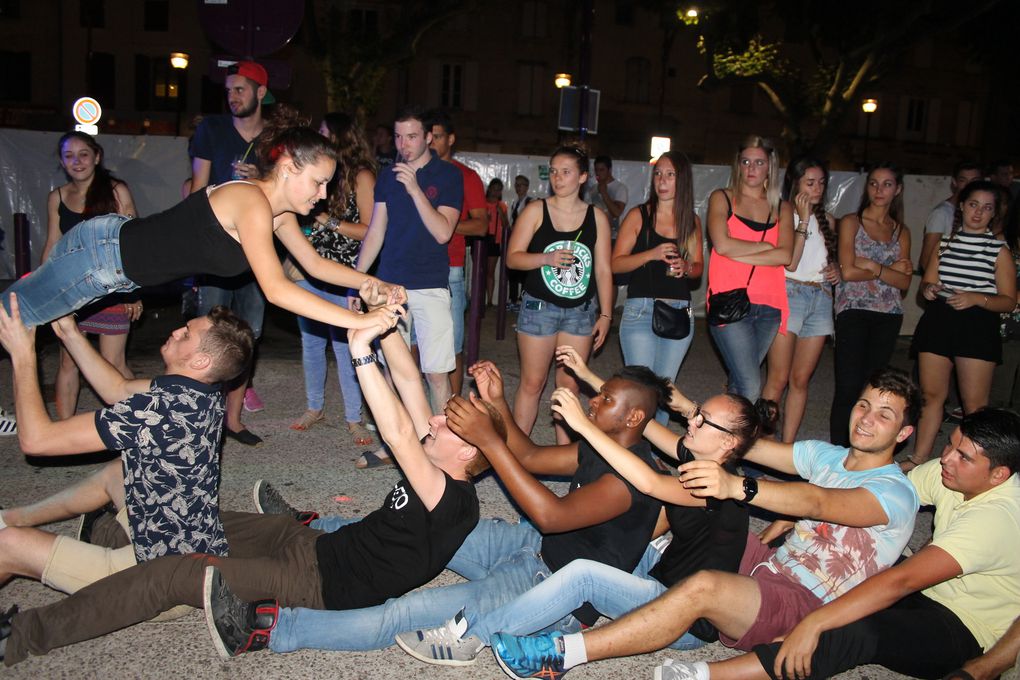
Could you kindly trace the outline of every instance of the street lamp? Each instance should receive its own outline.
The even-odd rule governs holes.
[[[871,119],[878,108],[878,101],[873,98],[868,98],[863,100],[861,107],[866,117],[866,128],[865,141],[863,155],[863,165],[866,170],[868,164],[868,146],[870,138]]]
[[[182,101],[182,89],[181,84],[184,79],[182,72],[187,69],[189,62],[189,54],[181,52],[172,52],[170,55],[170,65],[177,71],[175,88],[176,90],[176,133],[179,137],[181,133]]]
[[[697,8],[693,7],[686,10],[678,10],[677,15],[684,24],[688,26],[693,26],[698,24],[699,20],[699,12]]]
[[[555,86],[559,89],[570,86],[572,81],[572,76],[568,73],[557,73],[554,78],[554,82]]]

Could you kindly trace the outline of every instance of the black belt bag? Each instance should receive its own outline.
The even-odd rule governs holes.
[[[665,301],[656,299],[653,306],[652,329],[656,336],[666,339],[685,339],[691,333],[691,311],[689,306],[684,308],[675,308]]]

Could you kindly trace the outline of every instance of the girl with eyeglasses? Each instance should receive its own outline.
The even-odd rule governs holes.
[[[676,152],[666,152],[659,157],[653,170],[649,200],[645,204],[632,209],[623,220],[613,251],[612,266],[614,274],[631,273],[620,326],[620,342],[625,364],[647,366],[659,376],[674,381],[693,340],[693,325],[685,338],[662,338],[653,331],[653,312],[656,301],[663,301],[673,308],[690,314],[691,293],[688,280],[700,277],[703,269],[701,223],[694,210],[692,172],[690,163],[684,155]],[[661,408],[655,418],[665,426],[669,414]]]
[[[790,263],[794,245],[791,207],[788,202],[781,200],[776,149],[770,140],[753,135],[744,140],[735,156],[728,188],[712,192],[709,201],[707,225],[712,247],[709,260],[708,293],[709,331],[721,353],[729,378],[728,390],[755,402],[761,394],[761,365],[778,331],[785,334],[789,312],[783,268]],[[748,313],[737,321],[723,325],[712,325],[712,296],[745,288],[750,305]]]
[[[612,312],[611,241],[609,221],[605,213],[581,200],[579,191],[588,179],[589,161],[585,151],[566,145],[556,150],[551,157],[549,170],[550,198],[528,204],[514,223],[507,247],[507,267],[526,272],[523,298],[517,322],[517,336],[522,378],[512,407],[515,421],[525,433],[530,433],[537,417],[539,401],[544,390],[556,346],[572,345],[583,358],[600,348],[609,334]],[[578,392],[577,382],[560,367],[555,372],[555,385]],[[556,423],[557,443],[569,443],[568,433]]]
[[[791,202],[794,208],[794,244],[791,262],[785,267],[785,280],[789,311],[786,334],[776,336],[768,353],[767,376],[763,397],[781,404],[783,413],[782,442],[792,443],[795,439],[806,409],[809,382],[818,364],[826,338],[833,333],[833,302],[832,285],[840,281],[837,261],[835,220],[825,209],[825,197],[829,173],[822,161],[804,157],[788,167],[784,178],[783,199]]]
[[[993,233],[1003,194],[991,182],[978,180],[969,184],[960,193],[952,232],[943,238],[927,264],[922,282],[922,295],[929,301],[915,331],[914,347],[918,354],[920,385],[924,398],[914,453],[901,465],[907,470],[922,464],[930,457],[943,417],[943,407],[948,394],[950,377],[954,366],[965,415],[987,405],[994,372],[1001,359],[1000,314],[1012,311],[1017,305],[1016,269],[1012,253],[1006,243]]]
[[[910,231],[902,222],[903,206],[903,172],[891,163],[882,162],[869,171],[858,211],[840,218],[838,232],[838,258],[842,280],[835,288],[835,385],[830,417],[830,441],[842,446],[849,446],[848,425],[852,408],[868,378],[874,371],[889,364],[903,318],[902,298],[910,284],[913,268],[910,258]]]

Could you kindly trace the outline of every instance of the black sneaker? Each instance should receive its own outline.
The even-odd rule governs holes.
[[[269,642],[271,633],[278,620],[279,608],[276,600],[261,600],[249,603],[241,600],[231,593],[220,572],[215,566],[208,566],[205,572],[203,602],[206,621],[214,645],[222,659],[229,659],[243,653],[265,649]]]
[[[77,529],[76,538],[79,542],[90,544],[92,543],[91,538],[93,529],[96,522],[99,518],[108,513],[116,513],[116,508],[112,503],[108,503],[101,508],[84,513],[80,515]]]
[[[13,605],[8,611],[0,616],[0,661],[4,660],[6,648],[6,643],[11,634],[12,628],[12,620],[19,610],[18,605]]]
[[[253,500],[257,512],[261,514],[287,515],[293,517],[300,523],[306,526],[319,517],[319,513],[312,511],[301,511],[291,506],[271,484],[263,480],[257,480],[253,488]]]

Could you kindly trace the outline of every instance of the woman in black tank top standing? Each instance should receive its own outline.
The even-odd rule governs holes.
[[[3,306],[10,312],[10,294],[17,294],[22,322],[32,327],[54,320],[106,295],[173,281],[195,274],[236,275],[251,269],[268,301],[290,311],[332,325],[353,328],[369,327],[402,312],[404,289],[384,284],[351,268],[320,257],[299,228],[295,214],[307,215],[325,195],[325,186],[336,171],[336,149],[316,131],[306,126],[282,127],[293,122],[285,120],[264,130],[257,152],[263,179],[231,182],[194,193],[178,205],[150,217],[135,219],[116,214],[89,219],[70,230],[53,248],[48,260],[29,276],[14,283],[3,297]],[[273,243],[275,235],[309,275],[328,283],[367,291],[378,283],[382,297],[392,292],[391,303],[364,315],[336,306],[295,285],[284,273]]]
[[[58,142],[57,150],[61,166],[68,181],[50,192],[47,201],[48,222],[47,237],[40,261],[46,261],[51,250],[65,233],[83,220],[107,213],[134,216],[136,212],[132,197],[126,183],[114,178],[102,164],[104,150],[91,135],[76,130],[63,135]],[[99,335],[99,353],[127,379],[135,377],[126,363],[126,345],[131,322],[139,319],[142,309],[141,300],[121,302],[96,312],[78,323],[82,332]],[[76,411],[80,382],[78,367],[68,353],[61,347],[55,386],[57,418],[64,419],[71,417]]]
[[[674,382],[693,339],[693,321],[690,310],[690,287],[687,280],[699,278],[703,269],[701,223],[694,211],[691,165],[683,154],[668,151],[661,155],[653,169],[649,201],[631,210],[624,219],[613,251],[612,264],[614,274],[631,273],[620,327],[620,342],[625,365],[646,365],[659,376]],[[662,337],[653,330],[653,310],[657,301],[664,302],[674,309],[685,310],[691,323],[689,333],[683,338]],[[655,419],[664,426],[670,417],[665,410],[659,409]]]
[[[514,419],[524,432],[530,433],[537,417],[539,401],[547,381],[549,368],[557,345],[569,345],[585,358],[604,343],[610,330],[612,289],[610,259],[610,227],[605,213],[583,202],[578,192],[587,180],[589,160],[584,151],[574,147],[559,147],[551,157],[549,175],[551,198],[532,202],[521,212],[513,227],[507,250],[507,267],[526,272],[525,289],[517,325],[518,347],[521,365],[521,382],[514,401]],[[556,368],[556,386],[579,390],[576,381],[561,368]],[[557,442],[566,444],[570,439],[565,430],[557,424]]]

